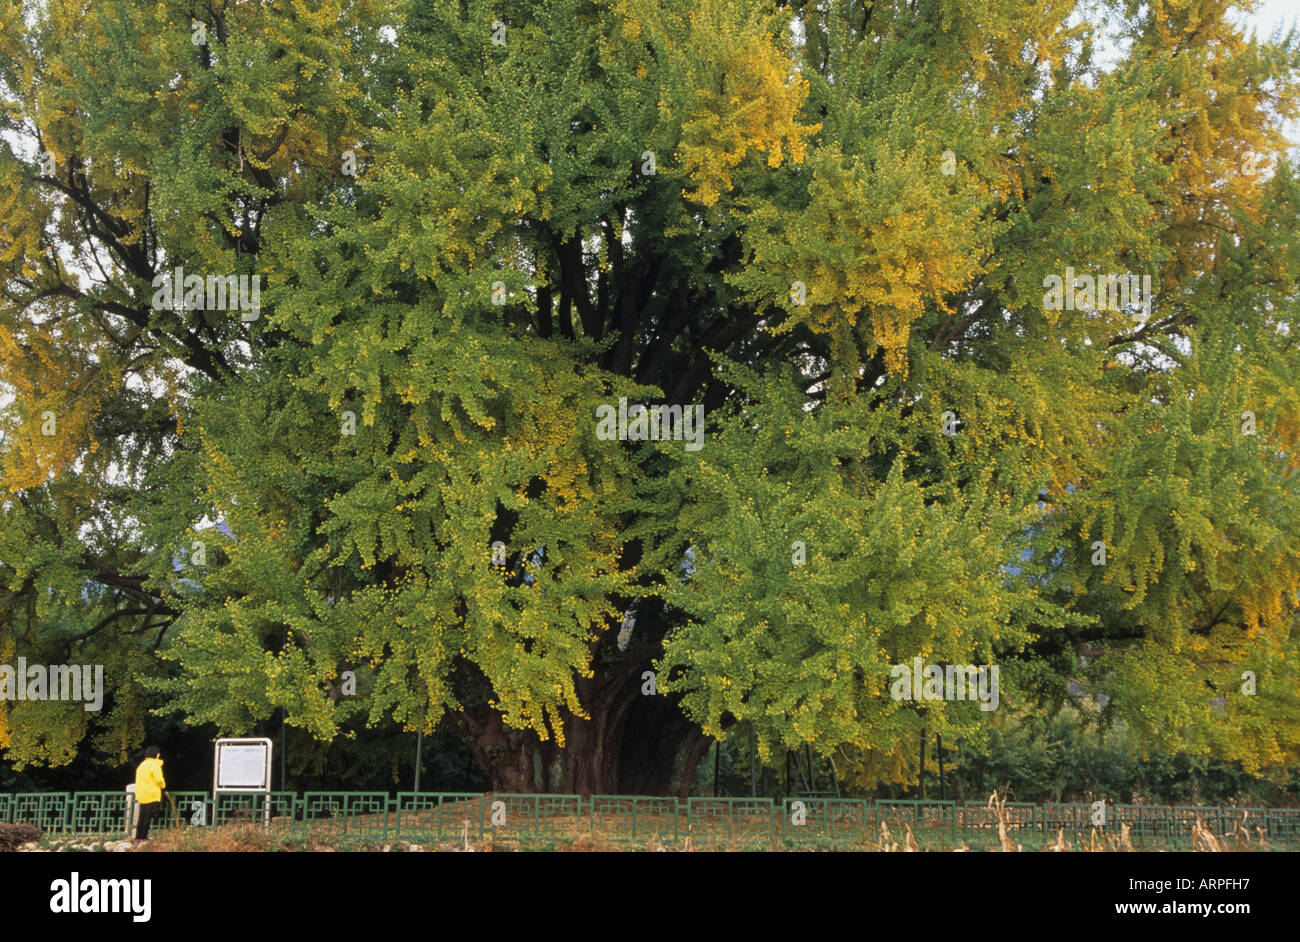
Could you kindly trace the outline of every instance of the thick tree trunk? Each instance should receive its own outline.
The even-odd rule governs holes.
[[[644,695],[642,675],[648,661],[638,656],[594,668],[594,676],[579,683],[579,698],[590,715],[588,721],[566,716],[564,749],[559,749],[554,741],[541,742],[533,732],[505,728],[498,713],[483,707],[461,713],[461,727],[470,751],[490,781],[493,791],[527,793],[687,796],[697,765],[712,741],[683,716],[674,699],[662,694]]]

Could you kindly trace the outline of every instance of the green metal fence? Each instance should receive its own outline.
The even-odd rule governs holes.
[[[1254,836],[1258,829],[1266,827],[1269,819],[1267,808],[1225,808],[1223,811],[1224,833],[1244,833]]]
[[[178,826],[185,827],[197,811],[196,804],[202,811],[205,821],[211,816],[207,806],[211,796],[208,792],[186,790],[170,792],[175,806],[175,815],[173,815],[172,802],[163,801],[152,825],[168,829]]]
[[[1003,833],[1013,845],[1039,841],[1042,837],[1042,821],[1039,806],[1031,803],[1005,802],[996,807],[991,802],[967,802],[961,808],[962,839],[969,846],[1000,847]]]
[[[1119,804],[1108,810],[1114,815],[1113,827],[1127,827],[1130,841],[1135,845],[1160,845],[1170,843],[1172,839],[1172,809],[1166,806],[1130,805]],[[1108,818],[1108,825],[1112,824]]]
[[[217,825],[260,822],[276,829],[282,829],[297,822],[299,803],[295,793],[278,791],[267,793],[218,793],[214,801],[208,800],[206,822]]]
[[[809,799],[786,799],[783,804],[782,837],[787,844],[794,846],[814,845],[847,846],[861,846],[873,831],[875,824],[875,816],[871,801],[866,799]]]
[[[336,830],[349,834],[371,837],[387,837],[389,796],[384,792],[305,792],[300,807],[300,820],[304,823],[314,823],[319,830]]]
[[[126,792],[79,792],[74,794],[71,807],[71,818],[66,829],[77,834],[88,834],[125,833],[130,820],[131,798]]]
[[[1268,809],[1268,829],[1269,839],[1283,844],[1300,845],[1300,809]]]
[[[10,812],[10,821],[32,823],[43,830],[54,831],[65,831],[68,827],[72,802],[72,793],[21,793],[13,796]]]
[[[734,846],[770,844],[775,836],[775,808],[770,798],[693,798],[687,798],[687,833],[695,844]]]
[[[905,835],[909,830],[917,843],[926,846],[933,844],[941,848],[950,847],[955,837],[957,828],[956,802],[906,800],[880,801],[876,803],[878,829],[882,838],[886,832],[879,825],[883,823],[891,840],[905,847]]]
[[[1086,844],[1091,840],[1099,840],[1105,835],[1104,826],[1092,824],[1094,810],[1092,804],[1064,803],[1044,803],[1041,807],[1041,819],[1045,839],[1051,842],[1062,836],[1064,840],[1077,845]]]
[[[402,792],[397,796],[393,813],[394,835],[420,842],[478,839],[483,827],[483,795],[476,793],[426,793]]]
[[[541,842],[576,838],[583,830],[583,799],[576,795],[530,794],[510,794],[499,793],[483,799],[483,812],[486,830],[492,834],[494,840]]]
[[[1196,822],[1199,820],[1203,826],[1215,833],[1221,833],[1222,829],[1221,808],[1205,808],[1193,806],[1171,806],[1170,811],[1171,840],[1178,846],[1191,844]]]
[[[1003,803],[811,798],[785,799],[779,805],[767,798],[734,798],[448,793],[314,791],[302,793],[239,794],[173,791],[179,821],[166,802],[155,822],[160,829],[209,827],[240,823],[260,824],[273,830],[311,832],[325,839],[345,836],[359,841],[400,839],[431,846],[459,846],[472,841],[538,847],[582,839],[641,847],[752,848],[769,846],[871,848],[894,842],[907,847],[907,832],[922,850],[1000,848],[1003,837],[1026,850],[1040,850],[1062,839],[1074,848],[1120,846],[1124,838],[1136,848],[1192,848],[1198,821],[1210,840],[1228,848],[1265,845],[1277,850],[1300,850],[1300,809],[1106,804],[1104,817],[1088,803]],[[123,836],[128,833],[134,810],[133,798],[124,791],[0,794],[0,822],[31,822],[50,834]]]
[[[590,800],[589,809],[591,833],[618,842],[656,842],[660,844],[677,844],[681,830],[681,811],[678,799],[640,796],[593,796]]]

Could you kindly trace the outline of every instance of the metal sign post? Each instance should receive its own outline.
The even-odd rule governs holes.
[[[420,788],[420,779],[422,760],[422,751],[423,731],[417,731],[417,743],[414,778],[414,790],[418,795]]]
[[[214,747],[214,779],[213,784],[214,824],[216,820],[216,807],[220,793],[251,793],[264,795],[264,825],[269,828],[272,755],[272,741],[268,738],[231,738],[217,740]]]

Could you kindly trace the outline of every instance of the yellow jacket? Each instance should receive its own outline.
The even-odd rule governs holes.
[[[161,790],[166,787],[162,771],[162,758],[146,758],[137,768],[135,784],[135,801],[140,804],[147,804],[161,801]]]

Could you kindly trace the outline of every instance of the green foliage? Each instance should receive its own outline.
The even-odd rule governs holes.
[[[1069,710],[1049,720],[1028,723],[1008,732],[995,731],[986,746],[978,749],[961,749],[947,754],[946,785],[950,799],[981,801],[994,791],[1011,801],[1048,801],[1081,802],[1102,799],[1118,803],[1197,804],[1241,803],[1272,807],[1293,805],[1300,785],[1294,777],[1277,783],[1247,773],[1239,763],[1143,748],[1144,736],[1122,725],[1105,732],[1094,729],[1079,712]],[[937,772],[927,768],[927,795],[938,795]]]
[[[1109,3],[770,3],[753,0],[316,0],[291,6],[0,2],[0,59],[0,485],[0,661],[104,663],[111,691],[102,716],[62,703],[0,703],[0,746],[14,763],[67,764],[88,747],[124,762],[160,713],[227,734],[290,727],[304,777],[339,768],[317,743],[346,744],[355,767],[377,771],[405,733],[455,735],[496,788],[684,790],[704,740],[751,721],[764,757],[808,743],[860,786],[913,781],[920,731],[984,750],[1068,700],[1072,683],[1110,698],[1095,724],[1122,727],[1142,745],[1280,775],[1300,757],[1300,567],[1297,182],[1280,129],[1294,115],[1298,41],[1248,42],[1217,2]],[[889,668],[913,659],[1001,666],[1001,706],[892,700]],[[621,398],[705,409],[706,446],[601,439],[593,415]],[[261,316],[153,307],[152,280],[182,264],[188,272],[261,277]],[[1158,292],[1150,310],[1052,310],[1040,288],[1064,271],[1149,274]],[[1106,69],[1092,55],[1103,20],[1126,39]],[[654,667],[662,697],[642,697],[638,678]]]

